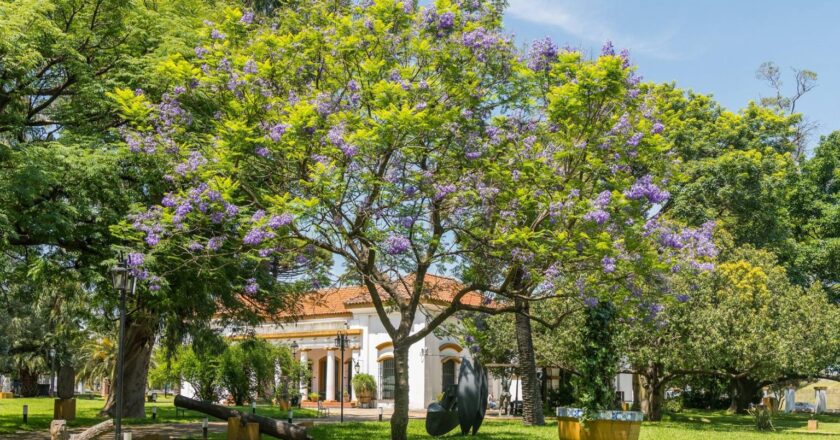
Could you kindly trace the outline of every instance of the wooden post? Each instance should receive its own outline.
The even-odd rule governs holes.
[[[810,432],[816,432],[818,429],[818,421],[813,419],[809,419],[811,420],[808,420],[807,431]]]
[[[227,440],[240,440],[241,436],[240,434],[241,426],[241,421],[240,417],[228,417],[227,436]]]

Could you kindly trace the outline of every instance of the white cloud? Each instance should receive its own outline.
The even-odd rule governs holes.
[[[508,15],[524,21],[558,27],[568,34],[580,39],[595,43],[602,43],[608,40],[612,40],[617,48],[627,48],[634,52],[661,59],[678,59],[683,57],[671,48],[671,41],[674,34],[673,30],[667,30],[657,35],[643,36],[623,33],[611,27],[592,0],[584,1],[581,5],[574,2],[562,2],[558,0],[509,0]]]

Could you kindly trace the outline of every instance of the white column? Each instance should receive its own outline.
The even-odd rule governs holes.
[[[326,395],[325,400],[329,401],[331,400],[335,400],[335,392],[336,388],[335,379],[335,370],[336,366],[335,359],[335,348],[327,348],[326,373]]]
[[[308,350],[304,349],[300,351],[300,361],[301,365],[306,366],[308,362]],[[301,380],[300,385],[300,389],[299,391],[302,398],[306,398],[307,388],[305,380]]]
[[[826,387],[815,387],[815,396],[816,400],[815,405],[815,413],[819,414],[825,412],[827,408],[827,402]]]
[[[795,388],[787,388],[785,391],[785,403],[784,412],[789,413],[793,412],[795,408]]]
[[[351,351],[351,356],[350,369],[353,375],[356,375],[354,367],[359,360],[359,352],[358,348],[353,348]],[[350,386],[351,390],[351,401],[355,401],[357,400],[354,387],[353,389],[351,382]],[[352,383],[352,378],[351,381]]]

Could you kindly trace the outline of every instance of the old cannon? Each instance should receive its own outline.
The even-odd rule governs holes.
[[[473,435],[476,434],[483,421],[486,412],[488,395],[487,369],[477,362],[473,365],[468,359],[462,359],[458,383],[445,391],[442,399],[438,402],[431,403],[427,409],[426,428],[428,435],[439,436],[446,434],[460,424],[462,434],[466,435],[471,430]]]

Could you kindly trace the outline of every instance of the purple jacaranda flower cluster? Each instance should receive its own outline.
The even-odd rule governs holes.
[[[512,248],[511,255],[515,261],[522,263],[526,263],[531,262],[534,258],[534,253],[528,249]]]
[[[212,251],[216,251],[220,249],[224,243],[225,239],[224,237],[216,236],[218,237],[213,237],[209,239],[207,245],[207,249]]]
[[[248,231],[243,239],[243,243],[250,246],[256,246],[262,243],[267,240],[274,238],[277,235],[273,232],[260,227],[256,227]]]
[[[561,275],[561,272],[558,263],[553,263],[544,271],[541,282],[538,288],[540,291],[549,294],[553,293],[556,289],[556,284]]]
[[[611,216],[606,210],[612,198],[612,193],[606,189],[600,193],[592,203],[594,208],[583,216],[584,220],[591,221],[601,225],[607,222]]]
[[[641,178],[630,187],[624,194],[628,199],[635,200],[646,198],[652,203],[662,203],[668,200],[671,194],[666,190],[663,190],[652,182],[652,176],[646,175]]]
[[[443,35],[444,33],[453,29],[455,25],[455,14],[451,12],[446,12],[439,14],[437,12],[434,8],[428,8],[423,11],[422,19],[424,24],[428,30],[436,31],[438,35]]]
[[[552,62],[556,60],[558,53],[558,46],[548,37],[536,40],[533,42],[528,54],[528,67],[535,71],[548,71]]]
[[[246,280],[246,284],[244,288],[244,292],[250,295],[256,294],[259,290],[259,286],[255,278],[250,278]]]
[[[184,110],[181,106],[175,95],[164,93],[161,102],[157,108],[157,113],[156,126],[159,133],[164,134],[170,134],[174,125],[178,125],[183,126],[188,125],[192,122],[191,115]]]
[[[226,35],[220,31],[216,29],[213,29],[210,35],[211,39],[219,40],[223,40],[226,39]]]
[[[610,135],[625,134],[629,131],[630,127],[630,123],[628,115],[626,114],[622,114],[618,121],[615,123],[608,133]]]
[[[160,222],[162,215],[162,208],[158,206],[153,206],[144,212],[136,214],[131,214],[127,217],[132,221],[132,227],[137,230],[146,233],[145,241],[148,246],[153,247],[158,244],[163,233],[164,229]]]
[[[243,73],[250,74],[255,74],[258,72],[258,68],[257,64],[253,59],[249,59],[244,65],[243,68]]]
[[[352,79],[347,82],[346,88],[350,93],[349,99],[350,105],[354,107],[358,106],[361,100],[361,96],[359,92],[360,90],[360,86],[358,82]]]
[[[133,252],[127,254],[126,259],[126,263],[128,267],[133,269],[139,267],[143,265],[145,261],[145,255],[142,253]]]
[[[254,152],[257,156],[264,157],[268,157],[270,153],[270,152],[267,147],[263,146],[259,146],[255,148]]]
[[[196,46],[194,49],[195,54],[198,59],[204,59],[204,56],[208,54],[209,50],[201,46]]]
[[[644,135],[640,132],[636,132],[627,140],[626,144],[630,146],[634,147],[638,146]]]
[[[661,122],[657,122],[655,123],[654,123],[651,129],[651,133],[654,134],[658,134],[663,132],[665,127]]]
[[[267,226],[273,229],[277,229],[290,224],[293,222],[294,218],[291,214],[283,213],[283,214],[271,216],[266,223]]]
[[[462,45],[475,51],[478,61],[486,61],[488,51],[494,48],[498,44],[500,40],[498,36],[482,27],[479,27],[471,31],[464,33],[462,37]]]
[[[206,164],[207,161],[201,153],[197,151],[192,151],[189,156],[186,162],[183,162],[175,166],[175,172],[180,175],[185,175],[189,172],[196,171],[200,167]]]
[[[397,255],[402,254],[409,250],[411,246],[410,240],[406,237],[402,235],[396,234],[391,234],[385,241],[386,253],[390,255]]]
[[[138,153],[143,152],[149,154],[154,154],[157,150],[157,143],[153,135],[146,135],[126,130],[121,130],[123,134],[123,137],[130,151],[134,153]]]
[[[286,131],[288,127],[287,125],[280,123],[271,125],[268,129],[268,132],[266,136],[271,140],[275,142],[279,142],[282,138]]]
[[[246,11],[240,19],[240,23],[242,23],[248,25],[252,24],[255,16],[253,12],[251,11]]]
[[[327,136],[328,141],[333,145],[337,147],[343,152],[346,157],[351,158],[357,154],[358,152],[357,148],[345,141],[346,132],[344,124],[340,124],[332,127],[329,129]]]
[[[619,56],[622,60],[622,67],[626,69],[626,68],[630,67],[631,63],[629,50],[625,48],[620,51]]]
[[[606,40],[601,49],[601,55],[604,56],[614,56],[615,54],[615,49],[612,42],[610,40]]]
[[[445,185],[435,184],[434,187],[435,191],[434,200],[437,201],[441,200],[450,194],[456,191],[456,186],[450,183]]]
[[[601,261],[603,272],[608,274],[616,272],[616,259],[612,257],[608,256],[604,256]]]
[[[610,214],[604,210],[600,209],[596,209],[588,212],[583,216],[584,220],[596,222],[599,226],[605,223],[610,219]]]
[[[652,218],[644,225],[645,235],[656,237],[663,248],[671,251],[670,254],[679,261],[687,261],[689,266],[699,270],[709,271],[714,269],[714,264],[707,260],[717,257],[718,251],[713,240],[715,222],[711,221],[704,223],[698,228],[678,228],[671,225],[664,224]],[[678,263],[672,267],[672,271],[679,271],[682,266]]]

